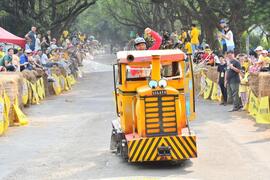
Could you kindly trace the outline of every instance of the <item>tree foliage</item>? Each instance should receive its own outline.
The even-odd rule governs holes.
[[[92,5],[96,3],[97,0],[0,0],[0,10],[5,12],[9,15],[2,18],[2,23],[11,31],[15,33],[20,34],[24,33],[29,29],[31,25],[39,26],[39,29],[48,30],[52,30],[55,35],[59,35],[61,31],[65,29],[70,27],[74,22],[77,16],[85,10]]]
[[[139,32],[145,28],[150,27],[158,31],[165,30],[171,31],[176,30],[175,25],[176,21],[181,22],[182,27],[189,27],[193,23],[197,23],[201,28],[203,39],[212,46],[217,47],[218,43],[216,37],[216,32],[219,28],[219,21],[222,19],[226,19],[230,27],[234,33],[236,43],[238,50],[241,48],[241,37],[244,32],[253,29],[252,27],[260,26],[266,32],[264,32],[267,36],[270,28],[269,15],[270,1],[260,0],[218,0],[220,1],[212,0],[107,0],[101,4],[103,11],[101,12],[104,16],[99,16],[101,21],[105,18],[113,19],[115,25],[122,28],[126,26]]]

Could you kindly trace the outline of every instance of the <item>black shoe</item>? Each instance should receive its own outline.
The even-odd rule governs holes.
[[[232,108],[234,109],[227,111],[230,112],[234,112],[239,110],[239,108]]]

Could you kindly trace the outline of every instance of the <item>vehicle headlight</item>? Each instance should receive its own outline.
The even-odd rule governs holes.
[[[158,84],[158,82],[154,80],[151,80],[148,85],[149,85],[149,87],[153,89],[157,88]]]
[[[164,88],[167,86],[167,81],[165,79],[161,79],[158,84],[159,84],[159,87]]]

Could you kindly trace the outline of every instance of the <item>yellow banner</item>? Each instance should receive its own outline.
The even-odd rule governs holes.
[[[32,104],[39,104],[39,98],[37,90],[37,83],[34,84],[30,83],[32,91]]]
[[[204,92],[204,99],[206,99],[210,98],[213,86],[213,82],[208,78],[205,79],[206,84]]]
[[[262,124],[270,124],[270,117],[269,102],[269,97],[267,96],[265,97],[260,98],[260,100],[258,112],[256,118],[256,122]]]
[[[250,91],[249,104],[248,108],[248,112],[254,117],[256,118],[257,112],[258,114],[259,105],[259,101],[257,97],[256,97],[252,91]]]
[[[27,125],[28,123],[28,119],[24,113],[23,113],[19,107],[18,103],[18,99],[17,97],[13,106],[17,119],[17,121],[18,121],[20,125]]]
[[[4,115],[5,123],[4,127],[6,130],[9,126],[9,114],[11,106],[10,98],[9,97],[6,93],[5,91],[4,93]]]
[[[55,92],[56,95],[60,95],[61,91],[61,86],[59,82],[60,82],[59,77],[56,75],[54,74],[52,75],[55,81],[53,83],[53,88]]]
[[[26,105],[28,102],[29,92],[27,91],[29,91],[28,87],[28,83],[26,79],[23,79],[23,83],[22,94],[22,101],[23,105]]]
[[[5,107],[4,100],[0,95],[0,137],[3,133],[4,135],[5,129],[5,118],[4,117],[5,115],[4,110],[5,109],[4,105]]]
[[[217,83],[213,83],[213,87],[211,95],[211,100],[218,101],[219,100],[218,95],[218,87]]]

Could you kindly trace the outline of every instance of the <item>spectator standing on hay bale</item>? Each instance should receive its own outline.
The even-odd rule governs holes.
[[[224,38],[226,42],[227,52],[230,51],[234,51],[235,45],[233,37],[233,33],[230,29],[228,25],[225,25],[224,30],[225,34],[222,34],[222,38]]]
[[[30,44],[30,48],[33,52],[35,50],[36,40],[37,37],[36,32],[36,27],[33,26],[31,29],[32,30],[28,32],[25,36],[26,39],[31,40]]]
[[[12,72],[16,71],[16,66],[14,65],[12,59],[13,61],[13,56],[14,52],[13,48],[9,48],[7,54],[3,57],[2,62],[0,65],[0,66],[4,66],[6,70]]]
[[[237,61],[234,57],[234,53],[233,51],[229,51],[227,54],[227,69],[225,77],[225,86],[227,87],[228,91],[231,95],[233,103],[233,109],[228,112],[230,112],[237,111],[243,107],[240,105],[239,92],[240,79],[239,75],[241,68],[239,61]]]
[[[222,34],[225,35],[224,27],[226,26],[226,23],[224,19],[220,20],[220,24],[219,22],[221,29],[221,38],[220,42],[222,47],[222,52],[224,55],[226,51],[227,53],[227,48],[226,41],[222,36]]]

